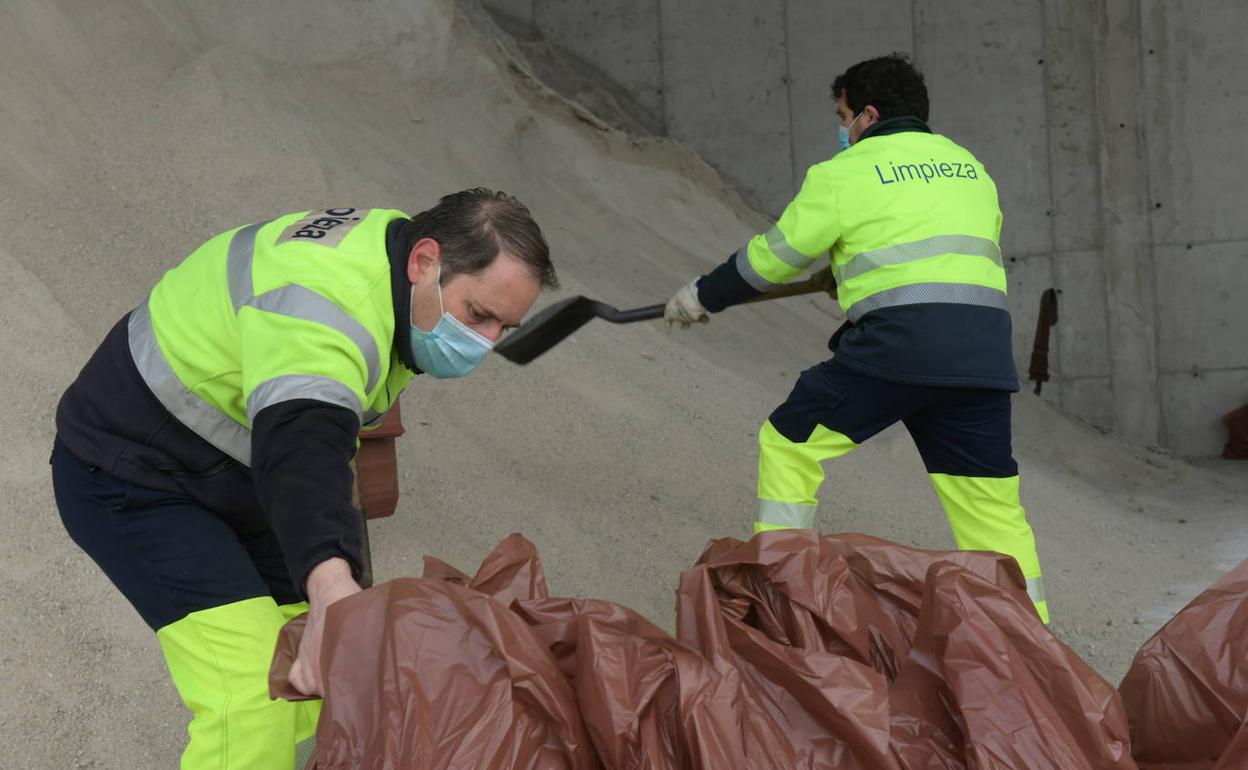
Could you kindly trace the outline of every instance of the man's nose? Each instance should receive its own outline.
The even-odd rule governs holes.
[[[505,329],[501,322],[494,322],[487,325],[483,328],[478,329],[478,333],[487,338],[492,343],[497,343],[504,333]]]

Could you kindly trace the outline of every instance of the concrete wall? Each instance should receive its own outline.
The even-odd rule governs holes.
[[[1248,28],[1248,4],[1236,0],[1147,0],[1142,1],[1140,47],[1145,108],[1151,233],[1157,302],[1157,343],[1162,443],[1184,453],[1209,453],[1222,435],[1220,426],[1208,424],[1210,410],[1225,410],[1248,401],[1248,214],[1248,133],[1239,129],[1248,99],[1248,83],[1243,76],[1244,30]]]
[[[1043,394],[1070,413],[1142,444],[1164,446],[1186,455],[1214,455],[1226,439],[1219,415],[1248,401],[1248,216],[1244,215],[1248,174],[1248,132],[1243,127],[1248,81],[1241,75],[1248,4],[1238,0],[836,0],[485,0],[492,9],[533,26],[542,36],[582,57],[633,94],[670,136],[691,144],[758,208],[776,216],[799,185],[807,167],[834,154],[837,126],[828,89],[834,76],[858,60],[896,49],[911,54],[927,76],[932,99],[931,125],[974,151],[998,181],[1005,218],[1002,247],[1008,258],[1017,359],[1025,373],[1040,292],[1051,286],[1062,292],[1050,360],[1054,378]]]

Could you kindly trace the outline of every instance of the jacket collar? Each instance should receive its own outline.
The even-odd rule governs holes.
[[[905,132],[914,132],[933,133],[926,122],[916,116],[908,115],[904,116],[897,116],[879,121],[863,131],[858,140],[859,143],[865,139]]]
[[[407,276],[407,263],[411,248],[406,231],[406,226],[410,220],[401,218],[393,221],[386,228],[386,247],[391,269],[392,298],[395,315],[394,349],[398,352],[400,360],[409,370],[417,374],[422,373],[415,362],[411,347],[410,325],[412,285]]]

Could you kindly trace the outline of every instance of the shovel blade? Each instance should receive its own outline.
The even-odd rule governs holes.
[[[595,317],[600,303],[586,297],[578,295],[557,302],[544,309],[507,336],[494,348],[494,352],[519,365],[527,364],[559,343]]]

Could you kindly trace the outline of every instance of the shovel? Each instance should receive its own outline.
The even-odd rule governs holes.
[[[596,317],[617,325],[663,318],[665,303],[625,310],[621,310],[602,302],[579,295],[561,300],[545,308],[510,334],[494,348],[494,352],[519,365],[528,364]],[[784,285],[745,301],[756,302],[823,292],[834,296],[835,284],[830,268],[823,268],[804,281]]]

